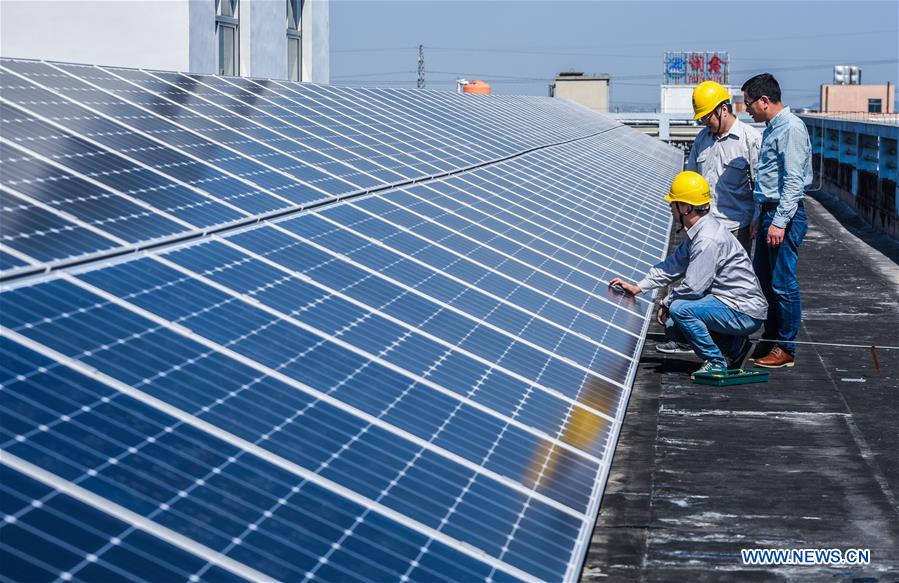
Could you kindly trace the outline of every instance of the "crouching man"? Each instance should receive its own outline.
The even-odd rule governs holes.
[[[682,280],[661,302],[657,319],[675,339],[679,337],[688,343],[704,362],[698,372],[740,367],[751,346],[748,336],[760,328],[766,318],[768,306],[746,251],[728,229],[710,213],[710,189],[706,180],[696,172],[686,171],[676,175],[666,199],[670,204],[672,215],[686,231],[686,238],[667,259],[652,267],[647,275],[635,285],[616,277],[609,284],[634,295]]]

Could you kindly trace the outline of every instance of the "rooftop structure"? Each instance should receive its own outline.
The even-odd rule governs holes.
[[[855,209],[870,225],[895,239],[899,239],[899,194],[897,179],[899,132],[899,120],[895,114],[864,114],[851,115],[841,114],[801,114],[809,130],[813,154],[813,167],[816,177],[813,188],[835,195]],[[845,87],[865,87],[846,85]]]
[[[610,100],[610,76],[603,74],[592,74],[588,75],[581,72],[563,72],[556,76],[554,83],[550,87],[550,96],[568,99],[598,112],[608,112]]]
[[[842,112],[855,112],[875,114],[890,114],[895,113],[895,84],[888,83],[883,85],[837,84],[829,84],[821,85],[820,92],[820,109],[821,113]]]

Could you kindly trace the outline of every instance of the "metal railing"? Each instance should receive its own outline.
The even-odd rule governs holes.
[[[879,113],[857,112],[828,112],[824,113],[818,112],[801,112],[801,115],[829,120],[855,121],[855,122],[885,125],[899,125],[899,114],[895,113]]]

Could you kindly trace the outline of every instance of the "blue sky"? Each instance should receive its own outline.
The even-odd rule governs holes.
[[[425,1],[331,0],[331,77],[334,84],[415,87],[419,43],[425,46],[427,88],[454,89],[456,77],[486,79],[497,93],[546,95],[548,84],[557,72],[572,70],[613,75],[612,105],[627,109],[650,109],[658,104],[665,50],[719,50],[731,53],[731,81],[737,85],[757,72],[770,71],[780,80],[786,103],[796,106],[816,106],[820,84],[832,81],[833,64],[859,64],[865,84],[899,81],[899,2],[778,2],[762,0],[704,2],[594,1]]]

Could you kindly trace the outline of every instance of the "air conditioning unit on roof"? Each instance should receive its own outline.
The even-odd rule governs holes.
[[[834,84],[847,85],[854,85],[861,84],[861,70],[858,66],[850,65],[838,65],[834,67]]]

